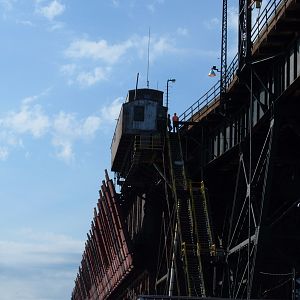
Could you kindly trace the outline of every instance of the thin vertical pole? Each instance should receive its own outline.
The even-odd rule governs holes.
[[[170,276],[169,287],[168,296],[172,296],[173,294],[175,279],[175,272],[176,256],[178,240],[178,227],[177,222],[176,222],[174,238],[173,245],[173,250],[172,261],[171,265]]]
[[[150,26],[149,28],[148,43],[148,48],[147,63],[147,88],[149,88],[149,65],[150,49]]]
[[[247,299],[251,299],[251,288],[252,284],[250,283],[251,273],[250,259],[251,247],[251,198],[252,166],[252,136],[253,114],[253,72],[251,64],[250,66],[251,70],[250,71],[251,75],[250,76],[250,114],[249,135],[249,173],[248,188],[247,186],[248,192],[248,248],[247,259],[248,263],[247,272]]]
[[[292,277],[293,275],[292,280],[292,300],[295,300],[296,298],[296,284],[295,286],[296,274],[295,267],[293,267],[292,272]]]

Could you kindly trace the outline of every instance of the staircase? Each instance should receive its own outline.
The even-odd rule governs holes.
[[[177,220],[181,249],[181,258],[183,263],[187,284],[188,295],[191,296],[205,297],[205,288],[201,262],[199,248],[195,234],[194,218],[192,200],[185,173],[184,164],[179,135],[170,133],[168,138],[169,148],[170,169],[171,173],[174,197],[175,197],[177,204]]]
[[[194,215],[193,219],[195,223],[195,232],[198,245],[201,256],[208,256],[213,255],[214,247],[215,247],[210,220],[209,212],[208,207],[206,196],[204,183],[202,182],[200,183],[193,183],[191,187],[192,203],[193,208],[192,209]]]

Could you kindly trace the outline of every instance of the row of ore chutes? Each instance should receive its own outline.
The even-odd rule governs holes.
[[[97,205],[98,209],[94,208],[94,217],[85,245],[85,249],[83,254],[81,264],[75,282],[75,286],[72,295],[72,300],[83,300],[106,299],[110,295],[133,268],[133,261],[130,249],[130,244],[127,232],[124,228],[124,223],[120,214],[120,208],[116,201],[116,194],[113,183],[109,178],[107,171],[105,171],[106,180],[102,181],[102,185],[99,192],[100,196]]]

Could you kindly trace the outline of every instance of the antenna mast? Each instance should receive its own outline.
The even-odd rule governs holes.
[[[150,48],[150,26],[149,28],[148,43],[148,48],[147,63],[147,88],[149,88],[149,64]]]

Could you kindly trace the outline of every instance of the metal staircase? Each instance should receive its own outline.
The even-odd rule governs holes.
[[[215,245],[213,235],[213,231],[210,223],[210,219],[207,199],[206,196],[204,183],[203,181],[200,183],[192,183],[191,185],[192,205],[193,217],[195,229],[195,233],[197,240],[199,250],[201,256],[214,255]]]
[[[169,149],[170,168],[174,197],[177,204],[177,226],[179,233],[179,239],[181,247],[181,259],[183,263],[187,286],[187,291],[189,296],[196,296],[205,297],[205,287],[202,269],[199,247],[195,233],[195,226],[192,199],[187,179],[186,178],[182,153],[179,134],[171,134],[168,135]]]

